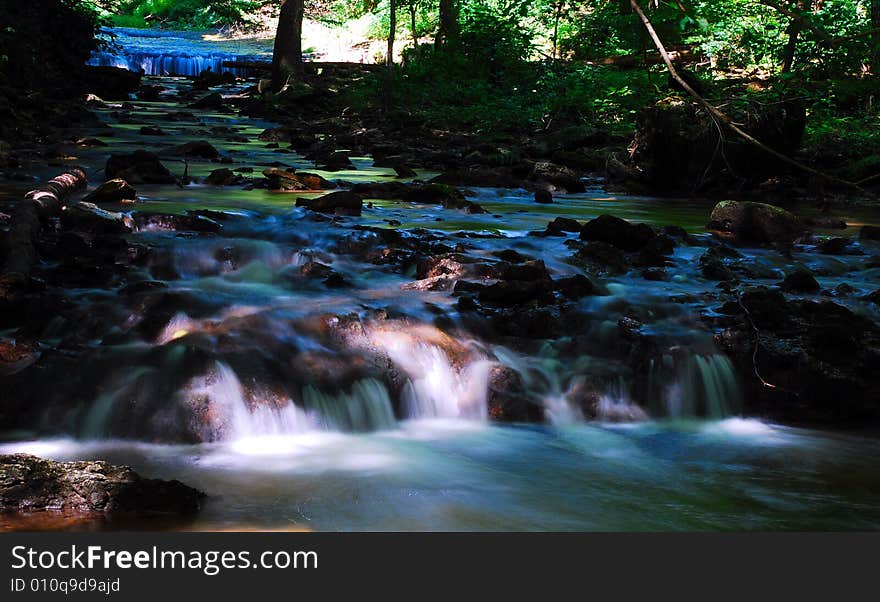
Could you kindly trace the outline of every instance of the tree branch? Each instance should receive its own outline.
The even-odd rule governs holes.
[[[730,118],[696,92],[679,74],[652,24],[636,0],[629,0],[633,11],[638,15],[658,50],[672,78],[714,118],[746,141],[772,155],[781,161],[796,168],[831,182],[835,182],[860,191],[867,194],[859,185],[825,173],[803,164],[766,145],[732,122]]]

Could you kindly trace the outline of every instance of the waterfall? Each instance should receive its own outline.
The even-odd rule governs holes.
[[[374,379],[365,379],[355,382],[349,393],[330,394],[311,386],[306,387],[303,392],[304,403],[314,414],[320,426],[325,430],[340,430],[361,432],[390,429],[395,427],[396,423],[390,397],[384,384]]]
[[[460,366],[455,365],[446,351],[439,346],[401,332],[381,332],[374,335],[373,339],[388,355],[391,360],[408,378],[403,390],[402,399],[406,417],[414,419],[427,418],[461,418],[484,421],[487,417],[487,396],[489,373],[492,363],[480,355],[463,362]]]
[[[676,418],[701,417],[713,419],[728,417],[738,412],[740,405],[740,393],[734,368],[729,358],[720,354],[690,354],[676,362],[677,375],[674,381],[667,386],[666,393],[663,397],[665,415]],[[667,356],[667,365],[671,364]]]
[[[145,75],[160,76],[164,75],[187,76],[196,76],[208,69],[216,73],[229,72],[237,76],[247,76],[246,69],[223,66],[225,62],[232,62],[253,60],[253,56],[246,56],[222,53],[214,53],[205,55],[182,52],[166,52],[160,51],[148,52],[131,52],[123,51],[119,54],[108,52],[94,52],[87,63],[94,66],[109,66],[127,69],[133,71],[143,71]]]

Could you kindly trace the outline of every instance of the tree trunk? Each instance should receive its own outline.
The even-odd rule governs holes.
[[[457,0],[440,0],[439,7],[439,25],[435,41],[435,48],[439,50],[453,43],[458,36],[459,30],[459,25],[458,21],[459,13],[458,4]]]
[[[558,58],[558,44],[559,26],[562,8],[562,0],[557,0],[555,9],[553,34],[552,41],[552,58],[554,59]]]
[[[0,277],[3,282],[0,289],[7,289],[25,283],[38,259],[36,240],[43,221],[60,214],[68,197],[73,193],[85,188],[87,181],[85,172],[78,168],[73,168],[49,181],[46,185],[27,193],[24,199],[14,207],[11,213],[11,227],[4,241],[3,255],[5,259]]]
[[[872,37],[873,48],[871,56],[871,71],[875,74],[880,73],[880,0],[871,0],[871,27],[873,32]]]
[[[410,0],[409,8],[410,18],[410,25],[411,33],[413,40],[413,44],[414,48],[417,48],[419,44],[418,42],[417,27],[417,9],[416,0]]]
[[[303,0],[283,0],[280,12],[278,26],[274,43],[272,67],[272,86],[275,91],[280,90],[287,82],[291,75],[296,76],[301,75],[303,70],[302,49],[302,25],[304,13]]]
[[[783,74],[791,71],[794,62],[799,36],[803,28],[803,21],[798,19],[792,19],[788,30],[789,38],[783,52],[782,69]],[[799,13],[803,14],[810,9],[811,0],[798,0],[797,7]]]
[[[631,8],[639,17],[661,56],[671,77],[708,112],[716,121],[719,127],[725,127],[749,143],[763,150],[789,165],[818,177],[824,181],[836,182],[845,186],[864,192],[859,185],[825,173],[801,163],[769,147],[741,128],[726,115],[696,92],[678,72],[651,22],[645,14],[637,0],[629,0]]]
[[[386,65],[387,69],[385,86],[383,107],[386,112],[390,110],[393,103],[394,50],[397,22],[396,16],[397,8],[396,0],[390,0],[390,19],[386,61]]]

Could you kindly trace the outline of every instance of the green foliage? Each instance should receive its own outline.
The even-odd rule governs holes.
[[[157,25],[167,28],[190,29],[208,29],[232,25],[245,26],[252,23],[252,15],[271,2],[267,0],[119,0],[114,10],[113,23],[118,26],[131,27],[145,27]]]
[[[92,51],[98,48],[101,43],[95,38],[101,23],[93,4],[79,0],[40,0],[40,2],[16,2],[6,5],[3,16],[9,25],[0,30],[0,78],[6,83],[21,89],[40,89],[51,90],[64,87],[75,73],[81,69]]]

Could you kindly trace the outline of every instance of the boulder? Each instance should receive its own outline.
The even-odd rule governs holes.
[[[503,365],[497,365],[490,368],[487,398],[489,416],[492,420],[500,422],[541,422],[543,418],[543,408],[538,401],[532,399],[529,395],[521,374],[511,367]]]
[[[100,185],[82,200],[94,203],[114,203],[126,200],[131,200],[136,198],[137,194],[135,189],[123,179],[113,179],[107,181]]]
[[[219,232],[223,227],[214,220],[202,215],[193,214],[181,215],[138,212],[133,215],[134,225],[138,231],[181,231],[204,232]]]
[[[143,478],[128,467],[112,465],[103,461],[56,462],[24,454],[0,455],[0,512],[22,512],[53,511],[89,515],[134,515],[138,516],[161,515],[190,515],[198,512],[205,494],[176,480],[169,481]]]
[[[564,166],[548,162],[537,162],[533,168],[530,177],[533,181],[549,183],[556,189],[565,192],[584,192],[586,189],[579,174],[573,170]]]
[[[745,201],[722,201],[715,206],[710,216],[710,223],[706,227],[738,243],[777,244],[790,244],[803,235],[807,229],[796,216],[784,209],[768,204]]]
[[[363,201],[363,197],[356,193],[348,191],[338,191],[319,197],[311,199],[299,198],[296,202],[296,207],[304,207],[310,210],[322,213],[352,216],[360,216],[362,213]]]
[[[218,92],[212,92],[200,98],[194,102],[188,105],[191,108],[206,110],[216,110],[224,107],[223,95]]]
[[[642,250],[656,235],[653,229],[645,224],[632,224],[625,220],[609,215],[602,215],[584,224],[581,230],[580,239],[596,242],[604,242],[624,251],[631,252]]]
[[[61,224],[66,229],[74,230],[96,234],[122,234],[131,232],[132,226],[130,218],[123,214],[104,210],[89,202],[79,202],[66,207],[61,216]]]
[[[553,196],[551,192],[544,189],[540,189],[535,192],[534,197],[535,202],[541,204],[553,204]]]
[[[562,217],[558,217],[548,224],[546,230],[547,234],[556,235],[560,235],[564,233],[580,233],[583,225],[575,219]]]
[[[299,172],[283,170],[278,168],[271,168],[264,171],[263,174],[267,179],[267,189],[275,191],[326,190],[335,188],[335,185],[318,175],[305,172]]]
[[[188,142],[177,146],[171,149],[171,153],[179,156],[196,157],[207,159],[214,159],[219,157],[220,153],[213,145],[206,141],[202,140]]]
[[[128,98],[128,95],[137,90],[140,84],[142,74],[119,68],[107,66],[87,66],[82,69],[79,80],[84,90],[101,97],[115,100]]]
[[[241,177],[236,174],[231,170],[227,168],[221,168],[211,171],[206,177],[203,183],[213,186],[221,186],[232,185],[238,183]]]
[[[804,269],[798,269],[786,276],[780,285],[783,290],[795,293],[814,293],[819,291],[822,287],[810,272]]]
[[[105,176],[108,180],[115,179],[122,179],[131,184],[168,184],[176,181],[169,171],[161,162],[156,154],[143,150],[137,150],[130,154],[117,154],[109,156],[105,168]]]
[[[354,165],[351,161],[348,153],[343,151],[335,151],[328,156],[322,163],[322,169],[331,172],[355,169]]]

